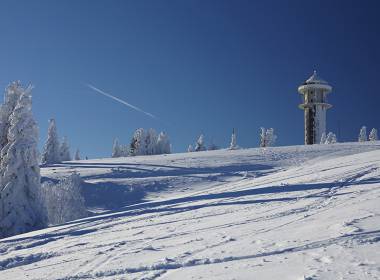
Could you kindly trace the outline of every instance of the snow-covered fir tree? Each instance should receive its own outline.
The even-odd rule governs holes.
[[[64,137],[62,143],[61,143],[59,151],[60,155],[60,160],[63,161],[69,161],[71,160],[70,149],[68,142],[67,137]]]
[[[326,140],[326,134],[327,133],[323,132],[321,137],[320,144],[325,144]]]
[[[366,126],[362,126],[362,129],[361,127],[360,132],[358,138],[358,142],[363,142],[367,141],[367,137]]]
[[[80,156],[80,152],[79,149],[77,149],[74,156],[74,160],[81,160]]]
[[[326,144],[333,144],[337,143],[337,138],[335,134],[331,132],[329,132],[326,137],[325,145]]]
[[[229,149],[232,150],[234,150],[238,148],[237,144],[236,135],[235,129],[233,129],[231,137],[231,141]]]
[[[59,163],[60,161],[60,147],[58,137],[55,120],[54,119],[50,119],[49,121],[49,125],[47,139],[44,146],[41,159],[41,163],[44,164],[50,164]]]
[[[206,147],[204,142],[204,138],[203,134],[201,134],[198,139],[195,146],[194,151],[197,152],[202,151],[206,151]]]
[[[6,88],[4,96],[4,102],[0,108],[0,152],[4,146],[8,143],[8,131],[10,124],[10,117],[14,110],[20,97],[24,90],[21,86],[19,81],[15,81],[17,82],[13,82]]]
[[[170,154],[171,152],[171,146],[170,141],[166,133],[164,132],[160,132],[160,134],[158,135],[156,147],[156,153],[159,154]]]
[[[194,152],[193,146],[190,144],[188,147],[187,152]]]
[[[110,155],[114,158],[121,157],[122,155],[121,146],[120,146],[118,138],[115,138],[113,144],[112,151],[112,155]]]
[[[40,198],[40,171],[38,161],[38,153],[37,149],[38,137],[38,129],[32,114],[31,87],[24,89],[18,83],[16,91],[22,93],[17,102],[17,104],[9,118],[8,130],[6,131],[8,142],[3,148],[1,152],[2,158],[0,166],[0,237],[4,237],[18,234],[44,227],[46,223],[46,219]]]
[[[369,136],[369,140],[372,141],[377,141],[378,139],[377,129],[375,128],[373,128],[370,132]]]

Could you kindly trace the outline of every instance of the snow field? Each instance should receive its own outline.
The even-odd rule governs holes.
[[[42,169],[43,180],[65,177],[75,170],[85,181],[85,197],[90,210],[101,214],[46,229],[0,240],[0,279],[380,279],[380,227],[380,143],[376,142],[328,145],[302,146],[207,152],[66,162]]]

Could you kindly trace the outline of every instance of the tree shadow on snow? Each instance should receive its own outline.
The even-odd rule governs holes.
[[[81,186],[82,186],[82,195],[84,196],[85,200],[86,207],[96,207],[105,208],[110,210],[114,210],[119,209],[127,205],[139,203],[143,202],[147,191],[158,191],[164,189],[166,185],[159,184],[158,182],[154,182],[149,185],[143,186],[127,186],[114,183],[110,182],[92,183],[83,182]]]
[[[55,164],[50,167],[70,167],[74,169],[89,168],[105,168],[105,174],[86,176],[82,176],[83,180],[90,180],[102,179],[103,182],[94,183],[82,182],[82,193],[85,199],[86,206],[92,208],[104,208],[110,210],[116,210],[129,205],[144,202],[144,198],[147,192],[156,192],[164,190],[168,188],[170,184],[169,180],[165,180],[165,178],[176,177],[181,178],[185,177],[202,180],[223,182],[227,182],[225,178],[236,176],[242,177],[249,176],[259,176],[266,175],[274,171],[272,166],[259,164],[234,165],[230,165],[219,167],[187,167],[171,165],[149,164],[145,164],[134,163],[130,164],[122,163],[94,163],[88,162],[82,163],[78,163],[66,162],[68,163]],[[131,185],[120,184],[112,182],[104,182],[108,180],[119,179],[152,179],[138,185],[135,183]],[[47,181],[58,182],[55,178],[42,177],[43,182]]]
[[[120,210],[127,211],[125,212],[115,214],[118,215],[133,216],[148,213],[174,211],[192,210],[193,209],[214,206],[233,205],[275,202],[273,201],[283,202],[305,198],[329,197],[334,196],[351,194],[351,192],[346,192],[342,194],[331,194],[332,189],[346,188],[352,185],[365,184],[380,184],[380,178],[372,178],[367,180],[354,181],[350,182],[335,182],[329,183],[307,184],[284,185],[276,186],[258,187],[250,189],[241,190],[216,193],[210,193],[172,199],[161,201],[153,201],[124,207]],[[249,200],[242,201],[244,198],[257,195],[263,195],[272,194],[302,192],[313,190],[321,190],[320,192],[309,194],[302,194],[290,197],[288,196],[276,198]],[[180,204],[185,203],[191,203],[194,202],[204,202],[203,205],[181,207]],[[241,199],[239,200],[226,202],[224,201],[212,201],[218,199]]]
[[[278,202],[286,202],[300,199],[320,197],[328,197],[342,195],[352,194],[352,192],[348,192],[337,194],[330,193],[334,189],[346,188],[352,185],[365,184],[380,184],[380,178],[371,178],[367,180],[325,183],[311,184],[300,184],[275,186],[257,187],[250,189],[198,195],[155,202],[146,202],[125,207],[122,212],[111,212],[75,221],[64,223],[67,227],[63,230],[57,232],[45,233],[29,237],[13,238],[10,240],[1,240],[0,243],[5,243],[26,240],[39,240],[53,237],[58,238],[66,236],[73,236],[89,234],[98,230],[98,229],[85,230],[86,224],[118,218],[135,216],[152,213],[161,213],[174,214],[186,211],[208,207],[219,207],[236,205]],[[319,192],[311,194],[304,194],[274,198],[252,199],[247,198],[251,196],[278,193],[290,193],[307,191],[311,190],[320,190]],[[117,189],[121,186],[116,186],[113,196],[119,195],[127,199],[127,193],[125,194],[122,189]],[[204,202],[204,204],[196,205],[180,205],[188,202]],[[99,203],[101,197],[95,197],[88,203]],[[240,200],[222,201],[218,201],[215,199],[238,199]],[[141,199],[140,194],[135,193],[137,199]],[[104,188],[104,186],[95,186],[95,188]],[[120,203],[124,203],[125,199],[120,199]],[[87,185],[88,188],[94,188],[94,186]],[[91,196],[91,190],[85,190],[89,192]],[[103,194],[109,196],[108,192]]]
[[[219,174],[222,176],[235,176],[240,174],[243,172],[262,172],[267,171],[266,174],[272,170],[274,166],[259,164],[231,165],[212,167],[187,167],[171,165],[145,164],[117,164],[111,163],[107,164],[101,163],[69,163],[65,164],[58,164],[53,166],[59,167],[84,168],[103,168],[109,170],[111,167],[111,171],[105,174],[86,176],[82,179],[102,179],[125,178],[149,178],[171,176],[192,176],[196,177],[209,174]]]
[[[249,189],[216,193],[210,193],[165,200],[163,201],[155,201],[126,206],[118,210],[123,212],[114,213],[110,212],[108,217],[116,218],[126,216],[135,216],[149,213],[172,212],[174,213],[197,209],[197,208],[212,207],[229,205],[250,204],[275,202],[284,202],[306,198],[330,197],[333,196],[353,194],[351,192],[347,192],[340,194],[332,194],[330,190],[335,189],[345,188],[352,185],[363,184],[380,184],[380,178],[372,178],[367,180],[354,181],[350,182],[334,182],[328,183],[306,184],[285,185],[275,186],[257,187]],[[261,195],[285,193],[293,193],[295,192],[300,192],[300,195],[286,196],[278,198],[253,199],[251,200],[246,199],[246,197]],[[204,202],[204,204],[193,206],[181,206],[182,203],[192,203],[195,202]],[[311,194],[302,194],[303,191],[319,190],[321,191]],[[92,221],[104,218],[94,216],[85,220],[87,221]],[[237,199],[230,201],[212,201],[218,199]]]

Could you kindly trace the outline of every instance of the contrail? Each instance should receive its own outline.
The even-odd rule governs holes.
[[[159,119],[156,116],[137,107],[131,104],[112,95],[101,90],[90,84],[86,83],[85,84],[86,86],[95,91],[118,102],[127,106],[150,117],[155,119]]]

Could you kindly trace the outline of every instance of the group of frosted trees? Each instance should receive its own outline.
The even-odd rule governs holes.
[[[62,142],[60,145],[57,132],[56,123],[54,119],[50,119],[49,122],[48,132],[47,139],[44,146],[41,158],[41,164],[52,164],[59,163],[63,161],[71,161],[70,148],[68,142],[67,137],[64,137]],[[74,159],[76,160],[80,160],[79,150],[77,148]]]
[[[378,140],[377,129],[373,128],[370,132],[368,138],[367,137],[367,133],[366,126],[362,126],[362,128],[360,130],[358,138],[358,142],[372,141],[376,141]]]
[[[72,213],[67,213],[61,209],[69,207],[72,211],[78,213],[82,216],[86,215],[78,210],[83,210],[83,201],[79,199],[72,201],[71,205],[62,204],[64,197],[67,201],[78,194],[78,180],[71,177],[59,183],[60,191],[58,197],[54,191],[59,187],[42,187],[39,164],[39,155],[37,147],[38,139],[38,128],[32,113],[31,86],[23,87],[20,82],[13,82],[5,89],[4,101],[0,108],[0,238],[14,235],[41,228],[57,221],[66,221],[72,217]],[[55,219],[49,220],[50,216]]]
[[[129,145],[121,145],[117,139],[114,140],[112,151],[112,157],[118,157],[133,156],[146,155],[171,154],[171,146],[170,141],[168,136],[165,132],[161,132],[157,135],[156,131],[153,129],[144,130],[143,128],[138,128],[134,133],[132,137],[131,141]]]
[[[268,147],[275,146],[276,141],[277,137],[274,132],[274,129],[272,128],[267,129],[261,126],[260,133],[260,147]],[[189,144],[187,151],[190,152],[196,152],[201,151],[212,150],[214,149],[210,147],[217,147],[212,144],[207,148],[205,144],[204,136],[202,133],[197,140],[194,146]],[[367,137],[366,127],[364,125],[360,130],[358,140],[359,142],[372,141],[377,141],[378,139],[377,129],[373,128]],[[321,137],[320,144],[334,144],[338,142],[336,136],[332,131],[327,134],[324,132]],[[231,141],[229,149],[233,150],[238,148],[236,141],[236,133],[234,129],[231,137]]]
[[[272,128],[267,129],[262,127],[260,131],[260,147],[270,147],[275,145],[277,137],[274,132],[274,129]],[[187,151],[190,152],[196,152],[210,150],[214,150],[219,149],[216,145],[212,143],[207,147],[205,143],[204,136],[205,135],[201,134],[196,141],[194,146],[190,144],[188,147]],[[233,129],[231,137],[231,141],[229,146],[228,149],[231,150],[235,150],[240,148],[237,144],[237,137],[235,129]]]
[[[360,130],[358,138],[358,142],[375,141],[379,140],[378,139],[377,129],[375,128],[373,128],[370,132],[368,136],[367,135],[367,131],[366,126],[362,126]],[[335,134],[331,132],[330,132],[326,135],[327,134],[323,133],[321,139],[320,144],[332,144],[337,143],[337,138]]]
[[[112,151],[112,157],[143,155],[168,154],[171,150],[171,146],[168,138],[165,133],[162,132],[157,136],[156,132],[152,129],[146,130],[140,128],[135,131],[130,145],[120,145],[118,140],[115,139]],[[273,128],[268,128],[260,127],[260,147],[270,147],[275,146],[277,138]],[[202,133],[198,138],[194,145],[189,145],[187,149],[188,152],[197,152],[215,150],[220,148],[212,142],[207,146],[205,142],[205,138]],[[330,131],[327,135],[324,131],[319,144],[334,144],[338,142],[336,135]],[[236,133],[234,128],[231,137],[231,142],[228,149],[235,150],[239,148],[236,141]],[[364,126],[360,129],[359,142],[367,141],[366,127]],[[374,127],[370,133],[368,139],[370,141],[377,141],[377,131]]]

